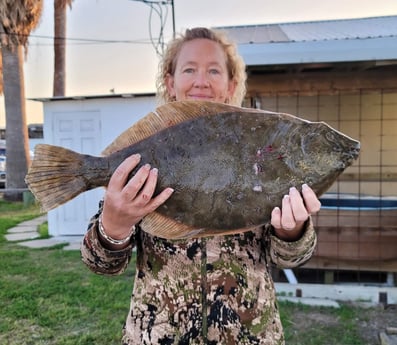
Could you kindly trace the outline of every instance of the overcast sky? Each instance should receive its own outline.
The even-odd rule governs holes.
[[[159,37],[160,19],[155,11],[150,17],[150,6],[139,1],[129,0],[74,0],[72,7],[68,12],[67,37],[67,71],[66,92],[68,96],[79,95],[108,94],[112,88],[117,93],[130,92],[134,93],[155,91],[155,77],[157,70],[158,58],[154,48],[150,43],[150,30],[155,38]],[[176,33],[193,26],[226,26],[252,24],[278,23],[392,15],[397,15],[397,0],[271,0],[174,0],[175,20]],[[27,61],[25,65],[25,93],[27,98],[48,97],[52,96],[53,60],[53,0],[44,0],[44,11],[40,25],[31,35]],[[28,123],[43,121],[41,103],[29,101],[27,105]],[[167,42],[172,36],[172,5],[161,6],[165,22],[164,31],[164,38]],[[0,127],[5,126],[4,105],[0,102]]]

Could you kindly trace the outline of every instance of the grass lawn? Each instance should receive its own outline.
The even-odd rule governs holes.
[[[22,205],[11,205],[0,201],[0,339],[0,344],[15,345],[32,344],[87,345],[105,345],[120,344],[121,329],[128,312],[129,303],[133,280],[133,263],[124,275],[115,277],[101,276],[91,273],[81,261],[79,251],[66,251],[60,246],[49,249],[30,249],[5,241],[4,236],[7,229],[22,221],[39,216],[39,210],[35,206],[24,210]]]
[[[91,273],[81,261],[79,251],[64,251],[61,245],[50,249],[29,249],[5,240],[4,235],[8,229],[23,221],[40,215],[38,207],[24,208],[22,204],[15,203],[10,204],[0,200],[0,344],[14,345],[39,344],[76,345],[120,345],[121,330],[128,311],[133,282],[135,261],[123,275],[115,277],[101,276]],[[368,311],[359,308],[346,305],[339,309],[327,308],[316,308],[288,303],[279,303],[288,345],[332,345],[377,344],[372,340],[365,340],[362,325],[372,323]]]

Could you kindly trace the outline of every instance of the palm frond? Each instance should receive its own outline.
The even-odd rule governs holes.
[[[43,7],[43,0],[2,0],[0,3],[0,23],[2,27],[1,34],[1,44],[11,48],[18,45],[22,45],[26,48],[28,44],[28,38],[32,30],[39,24]]]

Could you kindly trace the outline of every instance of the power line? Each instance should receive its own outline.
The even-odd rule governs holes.
[[[35,44],[44,46],[45,45],[51,46],[55,45],[57,40],[62,40],[66,41],[69,45],[73,44],[74,45],[90,45],[97,44],[95,45],[108,44],[144,44],[142,45],[152,44],[149,38],[144,39],[128,40],[106,39],[102,39],[80,38],[56,37],[52,36],[30,35],[29,38],[33,38],[46,39],[54,41],[55,43],[50,43],[46,44],[47,43]]]
[[[63,40],[69,42],[76,42],[76,44],[112,44],[116,43],[127,44],[152,44],[151,38],[147,38],[132,40],[127,40],[105,39],[83,38],[58,37],[54,36],[40,35],[36,35],[30,34],[32,35],[26,35],[29,39],[34,38],[39,39],[52,40],[50,41]],[[9,33],[6,35],[18,35],[13,33]],[[54,44],[54,42],[47,44],[53,46]],[[37,45],[48,45],[46,44],[34,44]]]
[[[165,45],[164,40],[164,29],[167,21],[168,13],[168,5],[171,5],[172,9],[173,38],[175,35],[175,19],[174,4],[174,0],[129,0],[131,1],[142,2],[150,7],[149,24],[149,35],[153,46],[158,56],[162,57]],[[154,38],[152,32],[152,20],[154,11],[158,15],[160,22],[160,26],[158,38]],[[163,7],[165,7],[165,14],[163,11]]]
[[[84,38],[80,38],[60,37],[51,36],[35,35],[31,35],[28,37],[33,38],[55,39],[70,41],[88,42],[97,43],[135,43],[149,43],[151,42],[146,42],[144,41],[149,39],[128,40],[124,40],[106,39],[100,39]]]
[[[70,42],[74,42],[74,45],[112,44],[144,44],[142,45],[151,44],[155,49],[156,53],[160,56],[162,56],[165,44],[164,37],[164,30],[168,16],[168,5],[171,5],[172,9],[172,17],[173,37],[175,37],[175,23],[174,0],[129,0],[144,3],[150,7],[149,26],[149,39],[126,40],[106,39],[78,38],[60,37],[41,35],[33,35],[35,34],[25,35],[30,39],[45,39],[52,40],[52,43],[44,44],[40,43],[30,44],[30,46],[53,46],[57,44],[57,41],[65,40],[70,46]],[[159,34],[157,37],[153,35],[152,29],[153,23],[153,15],[156,13],[160,20],[160,25]],[[25,36],[16,33],[4,33],[7,35],[14,35]],[[165,12],[163,11],[163,7],[165,7]]]

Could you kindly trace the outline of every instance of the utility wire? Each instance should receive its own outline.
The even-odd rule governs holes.
[[[70,42],[75,42],[74,45],[112,44],[151,44],[154,48],[157,55],[162,57],[165,45],[164,34],[164,30],[168,16],[168,5],[172,5],[172,14],[174,17],[174,4],[173,0],[129,0],[144,3],[150,7],[150,12],[148,24],[149,35],[149,39],[127,40],[101,39],[80,38],[60,37],[37,35],[32,34],[27,36],[31,39],[39,39],[62,40],[66,41],[70,46]],[[153,17],[156,13],[160,21],[160,27],[158,37],[155,37],[152,30],[153,24]],[[40,43],[30,44],[30,46],[52,46],[55,44],[54,43],[44,44]],[[15,33],[4,33],[7,35],[19,35]],[[174,18],[173,19],[173,30],[175,31],[175,27]],[[175,37],[175,32],[173,34]],[[164,9],[165,6],[165,13]]]
[[[27,35],[30,39],[34,38],[39,39],[49,40],[53,41],[55,39],[60,40],[64,40],[68,42],[76,42],[76,44],[112,44],[116,43],[129,44],[152,44],[152,39],[149,38],[132,40],[125,40],[103,39],[80,38],[61,37],[49,36],[42,35],[38,35],[30,34],[32,35]],[[39,44],[37,43],[33,45],[48,45],[46,44]],[[8,35],[17,35],[12,33],[8,33]],[[49,45],[53,46],[53,43],[49,43]]]
[[[167,21],[168,15],[168,5],[172,5],[172,15],[174,16],[173,0],[166,0],[168,1],[160,0],[129,0],[144,3],[150,7],[149,24],[148,22],[149,28],[149,34],[151,42],[157,54],[160,58],[163,54],[165,45],[164,36],[164,29]],[[154,38],[152,30],[153,24],[153,13],[155,12],[159,18],[160,26],[158,38]],[[175,26],[173,17],[173,31]],[[165,6],[165,13],[162,11]],[[175,33],[172,34],[175,35]]]
[[[146,41],[149,39],[126,40],[122,40],[106,39],[99,39],[83,38],[79,38],[59,37],[49,36],[33,35],[28,36],[31,38],[38,38],[51,39],[56,39],[70,41],[88,42],[97,43],[135,43],[151,43]]]

